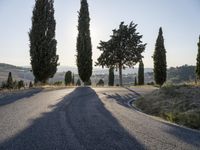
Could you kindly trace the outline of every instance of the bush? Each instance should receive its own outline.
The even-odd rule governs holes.
[[[18,89],[25,88],[24,82],[25,81],[21,80],[19,81],[18,81],[17,85]]]
[[[97,84],[97,86],[104,86],[104,82],[101,78]]]

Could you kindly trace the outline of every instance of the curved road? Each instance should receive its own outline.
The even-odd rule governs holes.
[[[82,88],[58,90],[54,91],[46,91],[38,90],[28,91],[27,93],[11,95],[0,99],[0,149],[3,150],[72,150],[118,150],[151,149],[190,150],[200,149],[200,132],[181,127],[158,120],[136,111],[128,106],[126,102],[138,96],[133,90],[118,88],[99,88],[93,89],[88,87]],[[141,94],[147,91],[140,89]]]

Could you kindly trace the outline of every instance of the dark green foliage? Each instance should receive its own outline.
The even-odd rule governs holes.
[[[79,78],[76,83],[76,86],[81,86],[81,82]]]
[[[114,67],[110,67],[109,70],[109,78],[108,85],[110,86],[114,86]]]
[[[144,85],[144,65],[142,59],[139,64],[138,77],[138,85]]]
[[[33,84],[30,80],[29,87],[30,88],[34,87],[33,86]]]
[[[89,81],[92,74],[92,49],[90,33],[90,20],[88,6],[87,0],[81,0],[81,6],[79,14],[78,24],[78,28],[77,47],[77,62],[78,72],[81,79],[84,83],[86,85],[87,85]]]
[[[3,89],[7,88],[7,83],[6,82],[2,82],[1,87]]]
[[[200,78],[200,35],[199,37],[199,41],[197,45],[198,45],[198,51],[197,58],[196,61],[197,59],[196,68],[196,73],[198,81]]]
[[[55,32],[56,22],[54,18],[54,4],[53,6],[54,1],[52,0],[36,0],[35,2],[35,6],[33,10],[32,25],[32,27],[29,33],[30,47],[30,52],[31,62],[33,74],[34,74],[36,83],[39,82],[46,83],[48,79],[53,77],[57,70],[58,62],[58,55],[56,55],[56,53],[57,47],[56,49],[57,42],[55,38]]]
[[[18,89],[25,88],[24,82],[25,81],[21,80],[19,81],[18,81],[17,85]]]
[[[8,89],[13,89],[13,81],[12,74],[13,73],[9,72],[7,81],[6,86]]]
[[[137,78],[136,76],[135,78],[134,85],[137,86],[138,85]]]
[[[72,73],[73,72],[70,71],[66,72],[65,77],[65,85],[68,86],[72,84]]]
[[[97,84],[97,86],[104,86],[104,82],[101,78]]]
[[[92,82],[90,78],[89,81],[88,81],[83,84],[89,86],[92,85]]]
[[[113,35],[111,35],[111,39],[109,41],[105,42],[101,41],[99,46],[98,49],[103,52],[102,53],[100,57],[98,58],[98,62],[95,64],[103,67],[105,66],[109,68],[112,67],[119,69],[120,85],[121,86],[123,85],[122,80],[122,69],[126,68],[127,67],[132,67],[136,64],[143,58],[142,53],[145,49],[146,44],[143,44],[141,40],[142,36],[136,31],[137,24],[135,24],[132,22],[128,25],[124,25],[124,22],[122,22],[119,27],[119,29],[114,29],[113,31]]]
[[[162,84],[166,81],[167,75],[167,67],[166,56],[166,52],[164,44],[164,40],[163,35],[162,28],[159,29],[159,34],[156,42],[155,49],[153,57],[154,63],[154,77],[156,84],[161,85],[159,86],[164,85]]]

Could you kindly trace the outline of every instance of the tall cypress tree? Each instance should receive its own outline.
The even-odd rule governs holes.
[[[74,87],[75,83],[75,76],[73,72],[72,79],[72,84]]]
[[[78,72],[81,79],[84,83],[86,86],[90,80],[90,78],[92,74],[92,49],[90,33],[90,20],[88,6],[87,0],[81,0],[81,6],[79,14],[78,24],[78,28],[77,47],[77,62]]]
[[[35,81],[38,82],[46,83],[48,79],[53,77],[57,70],[58,62],[58,55],[56,55],[57,47],[56,49],[57,43],[57,42],[55,38],[55,32],[56,22],[54,18],[54,0],[36,0],[35,5],[33,11],[32,23],[32,27],[29,33],[30,45],[30,53],[32,69],[33,73],[35,77]]]
[[[72,72],[71,71],[67,71],[65,75],[65,85],[68,86],[72,84]]]
[[[108,85],[110,86],[114,86],[114,67],[110,67],[109,70],[109,78]]]
[[[137,86],[138,85],[137,81],[137,77],[135,77],[134,85]]]
[[[196,69],[196,74],[198,81],[200,78],[200,35],[199,37],[199,42],[197,43],[198,49],[197,59],[195,60],[197,60]]]
[[[7,87],[8,89],[12,89],[13,87],[13,81],[12,74],[13,73],[9,72],[7,82]]]
[[[144,65],[142,59],[139,64],[138,75],[138,85],[144,85]]]
[[[166,81],[167,73],[167,65],[166,56],[166,52],[164,44],[164,41],[162,29],[160,26],[159,33],[155,46],[155,49],[153,57],[154,63],[154,77],[156,84],[161,85],[159,86],[164,85],[162,84]]]

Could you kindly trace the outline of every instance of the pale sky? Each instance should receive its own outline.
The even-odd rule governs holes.
[[[121,21],[124,21],[127,25],[132,21],[138,25],[138,32],[143,35],[143,42],[148,44],[147,45],[144,55],[144,61],[145,67],[153,67],[153,62],[152,57],[158,32],[160,26],[162,26],[165,41],[165,45],[167,52],[167,59],[168,67],[184,65],[184,64],[195,65],[196,63],[197,47],[198,38],[200,33],[200,0],[88,0],[91,22],[91,34],[93,49],[93,60],[96,61],[100,54],[100,51],[96,48],[98,45],[100,40],[106,41],[112,33],[113,29],[118,27]],[[7,63],[22,66],[30,66],[29,47],[29,41],[28,32],[31,27],[32,10],[34,5],[35,0],[0,0],[0,63]],[[62,66],[76,66],[76,44],[77,30],[78,14],[77,12],[80,8],[80,0],[55,0],[55,18],[57,23],[56,30],[56,38],[58,43],[57,48],[57,53],[60,57],[59,61]]]

